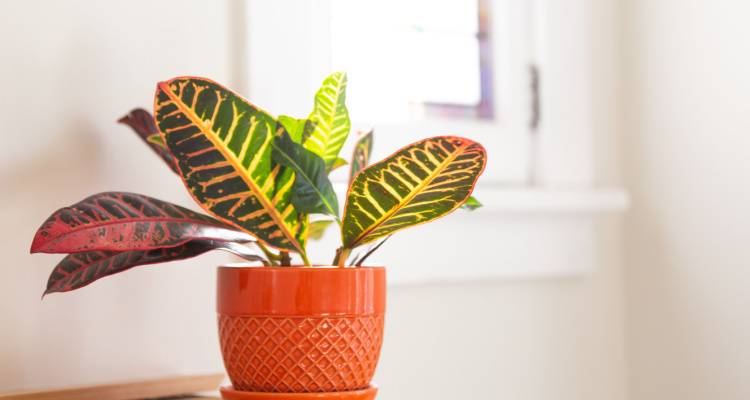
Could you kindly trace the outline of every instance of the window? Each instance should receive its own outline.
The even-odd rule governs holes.
[[[403,145],[428,136],[455,134],[478,140],[488,149],[488,164],[475,193],[485,204],[485,211],[452,217],[425,230],[406,230],[378,256],[387,265],[409,265],[391,270],[390,282],[416,282],[509,276],[560,276],[591,268],[595,262],[596,229],[592,212],[621,207],[628,199],[620,193],[591,190],[593,157],[590,96],[591,20],[590,0],[432,0],[253,0],[233,3],[243,6],[245,42],[233,49],[233,55],[248,65],[236,80],[248,84],[238,89],[273,113],[307,116],[312,106],[312,99],[323,78],[334,69],[345,69],[349,74],[348,101],[354,129],[374,126],[376,132],[372,160],[379,160]],[[465,253],[448,250],[424,260],[431,238],[452,237],[454,249],[470,248],[475,237],[455,236],[471,223],[473,233],[499,244],[491,262],[470,263],[456,270],[455,265],[467,262]],[[465,43],[438,47],[468,54],[454,64],[440,62],[447,57],[436,50],[439,41]],[[491,108],[485,115],[466,114],[466,109],[476,109],[477,103]],[[346,171],[343,167],[333,179],[344,185]],[[327,237],[323,246],[336,246],[336,237]],[[542,116],[535,130],[530,127],[538,114]],[[325,255],[312,249],[311,258],[318,259]],[[528,251],[530,244],[545,251]],[[533,113],[536,103],[540,114]]]
[[[369,0],[365,1],[333,0],[331,12],[331,63],[334,69],[347,71],[353,83],[349,92],[349,101],[353,109],[369,110],[368,118],[381,119],[394,119],[428,115],[447,117],[492,118],[492,91],[487,7],[485,1],[459,0],[433,1]]]
[[[243,4],[242,25],[233,55],[247,64],[237,81],[248,83],[243,92],[273,113],[305,117],[311,109],[313,95],[326,75],[339,68],[349,72],[348,102],[354,129],[374,126],[377,134],[372,158],[380,159],[402,145],[431,135],[454,134],[478,140],[488,149],[489,157],[482,184],[525,185],[533,181],[546,184],[587,184],[591,177],[591,145],[589,93],[587,15],[586,1],[557,2],[549,0],[288,0],[269,1],[253,0]],[[535,115],[543,116],[535,134],[529,126]],[[533,94],[533,77],[537,78],[538,96]]]

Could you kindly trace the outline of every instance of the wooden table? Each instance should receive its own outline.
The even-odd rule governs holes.
[[[184,376],[173,377],[143,381],[137,381],[91,386],[39,391],[34,391],[5,394],[0,394],[0,400],[139,400],[144,399],[155,400],[161,398],[185,400],[199,400],[221,399],[215,395],[200,396],[193,394],[203,392],[215,392],[224,379],[224,374],[212,374],[210,375]]]

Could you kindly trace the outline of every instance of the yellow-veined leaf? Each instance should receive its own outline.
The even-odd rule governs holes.
[[[346,73],[341,72],[335,72],[325,79],[322,86],[315,95],[314,108],[308,119],[316,124],[311,134],[304,142],[304,146],[321,157],[325,161],[327,169],[330,170],[338,157],[339,152],[347,139],[351,126],[348,112],[345,104],[347,79]]]
[[[373,143],[373,130],[371,129],[365,131],[360,131],[354,147],[350,169],[349,184],[350,186],[353,181],[355,176],[362,170],[367,167],[372,149]]]
[[[283,126],[295,143],[302,143],[310,136],[316,125],[314,122],[308,119],[300,119],[285,115],[281,115],[277,118],[279,123]]]
[[[340,157],[337,157],[337,158],[332,165],[330,169],[330,171],[333,171],[339,168],[348,164],[348,162],[344,159]]]
[[[294,179],[285,168],[272,162],[272,144],[278,125],[272,116],[219,84],[204,78],[180,77],[158,84],[155,100],[154,114],[165,143],[178,162],[179,173],[194,199],[207,211],[216,217],[253,235],[270,246],[283,250],[304,253],[303,241],[304,233],[290,198]]]
[[[355,178],[348,191],[342,227],[344,254],[349,250],[361,245],[389,235],[399,230],[436,219],[460,207],[471,194],[474,186],[486,163],[486,152],[480,144],[464,138],[451,136],[442,136],[419,141],[400,150],[383,160],[361,171]]]

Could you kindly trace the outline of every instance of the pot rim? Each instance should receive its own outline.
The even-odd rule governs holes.
[[[226,265],[217,267],[217,310],[219,314],[236,316],[245,315],[280,315],[284,316],[301,315],[369,315],[383,313],[385,309],[386,278],[387,270],[383,267],[369,267],[341,268],[333,266],[305,267],[277,267],[249,266],[241,263],[242,267]]]
[[[318,264],[310,266],[301,265],[281,266],[271,266],[257,265],[247,262],[236,262],[234,263],[227,263],[219,265],[217,268],[222,270],[229,269],[265,269],[283,271],[293,271],[308,270],[312,271],[327,270],[333,270],[333,269],[345,271],[362,270],[379,270],[387,268],[382,265],[349,266],[345,267],[339,267],[334,265]]]

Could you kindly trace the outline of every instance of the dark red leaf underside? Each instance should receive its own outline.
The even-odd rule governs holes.
[[[240,242],[246,242],[254,239],[248,234],[237,230],[213,218],[170,203],[142,195],[123,192],[106,192],[91,196],[71,206],[60,209],[51,215],[38,230],[32,243],[31,252],[54,253],[73,253],[97,250],[104,251],[117,251],[148,250],[181,245],[189,241],[198,239]]]
[[[178,173],[176,161],[171,153],[166,147],[149,141],[148,138],[153,135],[160,135],[159,131],[156,125],[154,118],[150,112],[140,108],[133,110],[128,114],[117,121],[130,126],[149,147],[160,156],[173,172]]]
[[[222,243],[210,241],[192,241],[176,247],[150,250],[118,252],[110,251],[94,251],[67,255],[55,268],[51,274],[44,294],[71,291],[87,285],[101,278],[121,272],[137,266],[191,258],[216,248],[221,248]]]

